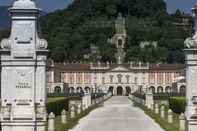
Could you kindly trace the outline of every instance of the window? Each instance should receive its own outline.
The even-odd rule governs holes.
[[[138,82],[138,78],[136,76],[134,79],[134,83],[137,84]]]
[[[155,82],[155,73],[151,72],[149,75],[149,83],[154,84]]]
[[[163,82],[164,76],[163,78],[163,73],[159,73],[158,72],[157,77],[158,84],[162,84]]]
[[[105,77],[102,77],[102,84],[105,84]]]
[[[142,83],[145,84],[146,82],[145,83],[146,80],[144,76],[142,79]]]
[[[72,71],[69,75],[69,83],[73,84],[74,82],[74,73]]]
[[[113,83],[113,75],[110,75],[110,83]]]
[[[77,73],[77,79],[76,79],[78,84],[82,84],[82,73]]]

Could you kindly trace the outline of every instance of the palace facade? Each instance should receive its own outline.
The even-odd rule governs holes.
[[[92,92],[96,91],[101,90],[105,92],[113,92],[113,94],[122,95],[126,95],[136,91],[141,90],[145,91],[148,89],[155,93],[174,92],[185,92],[185,84],[183,83],[173,87],[173,83],[176,83],[178,79],[184,76],[185,72],[185,66],[177,64],[163,64],[153,65],[149,64],[135,63],[135,64],[131,62],[130,64],[122,64],[98,63],[94,64],[92,63],[88,64],[76,63],[75,64],[67,63],[63,64],[59,63],[53,63],[48,73],[48,93],[62,93],[67,91],[71,93],[83,91],[92,91]]]

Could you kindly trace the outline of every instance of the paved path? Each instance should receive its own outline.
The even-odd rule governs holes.
[[[133,106],[131,101],[126,97],[120,96],[116,96],[111,98],[111,99],[104,103],[104,106],[93,111],[87,116],[85,118],[81,119],[79,123],[74,129],[70,130],[71,131],[164,131],[163,129],[150,118],[146,115],[145,115],[143,111]]]

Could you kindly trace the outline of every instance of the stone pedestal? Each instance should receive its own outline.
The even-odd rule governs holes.
[[[51,112],[49,115],[48,122],[48,131],[55,131],[55,119],[54,121],[55,117],[54,113]]]
[[[146,99],[145,97],[146,101],[145,99],[145,104],[148,109],[151,109],[151,105],[154,104],[153,97],[153,93],[148,91],[146,94]]]
[[[37,30],[38,24],[38,16],[40,12],[40,9],[36,8],[35,3],[30,0],[17,0],[9,10],[12,20],[12,26],[10,37],[1,41],[1,48],[0,52],[1,58],[1,113],[1,125],[2,131],[45,131],[46,117],[46,105],[45,107],[46,99],[46,56],[48,52],[47,48],[47,44],[46,40],[39,38]]]
[[[81,104],[77,105],[77,113],[80,114],[81,112]]]
[[[160,111],[161,115],[160,113],[161,117],[161,118],[165,118],[165,107],[163,106],[161,106]]]
[[[197,81],[197,49],[185,49],[186,59],[187,68],[186,69],[186,81],[187,89],[186,87],[187,92],[186,94],[187,100],[186,113],[187,125],[188,131],[196,131],[197,129],[197,87],[196,89]]]
[[[197,6],[194,6],[194,8],[192,10],[194,14],[195,28],[195,33],[193,37],[191,38],[187,38],[185,41],[185,46],[188,48],[183,51],[185,51],[186,69],[186,96],[187,100],[186,111],[187,127],[188,131],[196,131],[197,129],[197,87],[196,89],[197,83]]]
[[[82,105],[86,105],[85,106],[86,109],[90,107],[91,105],[91,94],[89,93],[85,93],[85,94],[82,98]]]
[[[61,123],[64,124],[67,122],[67,114],[66,110],[63,110],[61,113]]]
[[[155,104],[155,113],[158,114],[159,114],[159,105],[157,104]]]
[[[70,117],[71,119],[75,117],[75,105],[72,105],[70,108]]]
[[[169,123],[173,123],[173,113],[171,109],[169,109],[168,112],[168,121]]]
[[[185,115],[183,113],[179,116],[180,124],[179,126],[181,131],[185,131],[185,127],[186,123],[185,119]]]

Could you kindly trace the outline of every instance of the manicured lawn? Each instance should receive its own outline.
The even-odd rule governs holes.
[[[47,98],[47,103],[54,102],[60,100],[65,99],[65,97],[54,97],[52,98]]]

